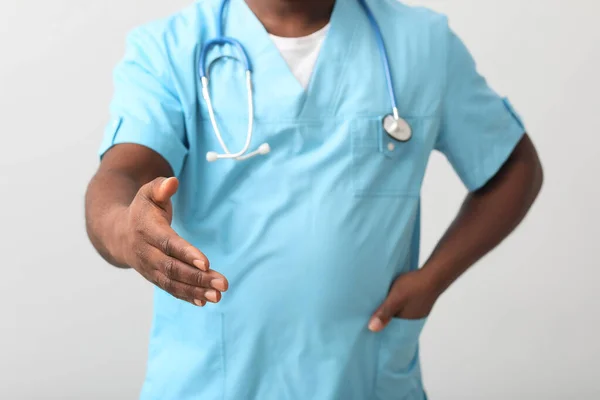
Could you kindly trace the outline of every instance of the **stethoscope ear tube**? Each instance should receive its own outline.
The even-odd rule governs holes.
[[[246,141],[243,148],[239,151],[235,153],[231,153],[223,140],[215,115],[209,90],[209,81],[207,77],[201,77],[203,96],[206,102],[212,127],[219,142],[224,152],[222,155],[215,152],[208,152],[206,156],[207,161],[212,162],[222,159],[228,159],[245,160],[258,155],[268,154],[270,151],[270,147],[266,142],[256,150],[247,154],[251,143],[253,133],[254,115],[253,97],[252,74],[250,70],[246,70],[246,81],[248,108],[248,128],[246,137]]]

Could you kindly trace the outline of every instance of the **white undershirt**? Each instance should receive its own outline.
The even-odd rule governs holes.
[[[329,24],[321,29],[307,36],[293,38],[270,35],[271,38],[292,72],[304,89],[308,87],[322,44],[329,28]]]

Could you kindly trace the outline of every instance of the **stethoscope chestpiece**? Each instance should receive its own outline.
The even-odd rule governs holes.
[[[392,138],[398,141],[402,142],[406,142],[410,140],[412,136],[412,129],[406,120],[399,117],[395,118],[393,114],[389,114],[384,117],[382,122],[385,132]]]

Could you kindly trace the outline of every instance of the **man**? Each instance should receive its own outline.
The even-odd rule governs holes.
[[[88,234],[103,258],[117,267],[133,269],[157,286],[147,374],[142,399],[299,399],[304,400],[425,399],[418,357],[418,337],[439,295],[480,258],[502,241],[522,220],[542,187],[542,170],[533,145],[508,101],[497,96],[480,76],[467,49],[448,27],[445,18],[425,9],[408,7],[392,0],[368,1],[385,43],[399,113],[413,134],[406,143],[388,135],[381,122],[391,108],[377,34],[358,0],[231,0],[220,17],[221,0],[201,0],[172,17],[138,28],[130,35],[126,56],[116,69],[112,116],[100,151],[103,161],[89,186],[86,202]],[[431,150],[442,151],[470,191],[460,211],[428,260],[419,268],[419,192]],[[242,161],[229,159],[208,163],[206,154],[221,147],[244,148],[248,116],[242,65],[230,57],[243,58],[236,47],[215,47],[208,52],[206,63],[199,56],[204,45],[218,34],[221,22],[225,35],[242,42],[252,69],[254,129],[251,144],[270,143],[271,153]],[[198,68],[200,63],[210,71],[208,93],[202,92]],[[206,93],[217,117],[211,118]]]

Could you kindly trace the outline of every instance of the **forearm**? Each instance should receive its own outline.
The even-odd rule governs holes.
[[[481,189],[467,196],[456,218],[445,234],[422,269],[432,281],[437,291],[443,292],[471,266],[505,239],[524,218],[540,191],[543,178],[541,166],[534,147],[529,138],[525,136],[500,171]]]

